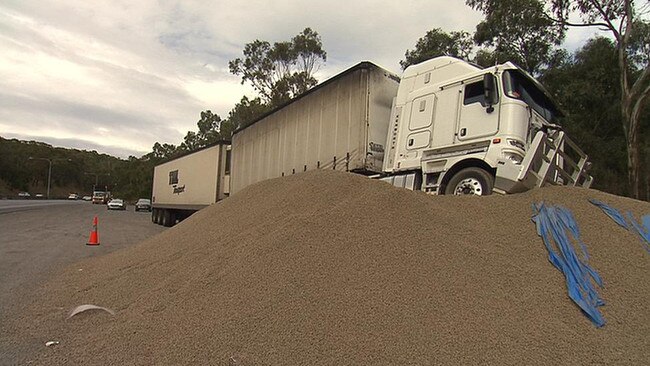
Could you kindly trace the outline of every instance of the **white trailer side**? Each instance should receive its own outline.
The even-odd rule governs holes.
[[[232,176],[231,191],[235,193],[247,186],[260,181],[313,169],[331,169],[371,174],[381,172],[393,98],[397,95],[399,77],[369,62],[362,62],[313,88],[284,105],[275,109],[244,128],[236,130],[232,138]]]
[[[228,161],[230,152],[230,144],[224,140],[188,154],[181,156],[158,165],[154,169],[152,197],[152,219],[155,223],[170,226],[194,212],[227,197],[230,193]]]

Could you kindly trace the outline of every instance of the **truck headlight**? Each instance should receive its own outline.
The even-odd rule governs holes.
[[[504,151],[503,154],[504,158],[511,161],[512,162],[517,165],[521,164],[523,160],[523,156],[515,152],[508,151]]]

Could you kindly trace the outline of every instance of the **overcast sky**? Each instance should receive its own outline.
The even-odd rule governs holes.
[[[250,87],[240,85],[240,78],[229,73],[228,61],[241,56],[244,45],[254,40],[286,41],[308,26],[320,33],[328,58],[316,77],[322,81],[363,60],[372,61],[396,73],[400,72],[399,63],[407,49],[414,49],[415,42],[430,29],[441,28],[447,32],[462,30],[472,32],[482,16],[465,5],[463,0],[381,1],[293,1],[289,0],[259,1],[90,0],[86,1],[0,0],[0,137],[42,141],[57,146],[93,150],[124,158],[133,155],[138,157],[150,151],[155,142],[179,144],[188,130],[195,130],[201,111],[209,109],[223,117],[243,95],[256,96]],[[582,43],[590,34],[573,32],[566,41],[570,49]]]

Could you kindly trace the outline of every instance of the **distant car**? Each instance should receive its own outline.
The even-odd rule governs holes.
[[[18,195],[18,197],[23,198],[29,198],[31,195],[27,192],[19,192]]]
[[[115,198],[117,199],[112,199],[107,205],[107,209],[110,210],[126,210],[126,206],[125,202],[121,199],[119,199]]]
[[[69,200],[75,200],[79,199],[79,198],[78,194],[74,193],[71,193],[68,197]]]
[[[135,210],[136,212],[141,211],[147,211],[151,212],[152,209],[151,202],[149,199],[140,199],[136,202],[135,206]]]
[[[81,198],[85,201],[91,201],[92,199],[92,197],[90,196],[83,196],[83,198]]]
[[[35,198],[40,199],[44,198],[45,196],[43,194],[39,193],[38,192],[35,196]]]
[[[101,191],[94,191],[93,194],[92,199],[92,203],[95,204],[104,204],[108,203],[109,200],[110,202],[110,194],[109,192]]]

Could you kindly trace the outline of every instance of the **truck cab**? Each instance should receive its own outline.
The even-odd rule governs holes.
[[[405,175],[410,188],[437,194],[469,194],[512,193],[547,184],[570,184],[587,186],[591,185],[591,177],[586,174],[587,157],[561,130],[555,121],[562,114],[542,85],[524,71],[510,62],[484,69],[453,57],[439,57],[409,67],[405,70],[393,103],[391,123],[386,144],[387,148],[383,170],[395,180],[395,176]],[[569,148],[575,148],[572,155],[564,152]]]
[[[94,190],[93,193],[91,200],[92,204],[106,204],[112,199],[111,192],[109,191],[104,191]]]

